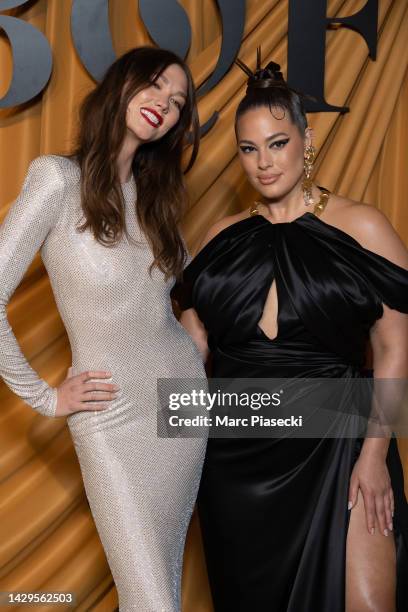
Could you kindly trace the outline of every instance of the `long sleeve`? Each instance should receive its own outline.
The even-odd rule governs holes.
[[[65,181],[56,156],[44,155],[34,159],[30,164],[20,193],[13,203],[0,229],[0,374],[9,388],[34,409],[46,416],[55,416],[57,397],[57,390],[49,386],[32,368],[24,356],[8,321],[6,309],[8,302],[22,279],[27,269],[55,223],[61,208]]]

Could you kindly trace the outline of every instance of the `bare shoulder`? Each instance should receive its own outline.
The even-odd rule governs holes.
[[[352,236],[365,248],[385,257],[403,267],[408,267],[408,251],[398,234],[384,213],[372,205],[356,201],[332,194],[327,209],[327,215],[322,219]]]
[[[248,209],[234,215],[230,215],[219,220],[210,227],[207,233],[201,243],[197,252],[198,252],[209,242],[218,234],[223,230],[232,225],[248,217]]]

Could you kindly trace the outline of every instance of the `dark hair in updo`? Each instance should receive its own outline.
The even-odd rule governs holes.
[[[253,109],[261,107],[268,107],[272,115],[277,119],[282,119],[288,114],[292,123],[296,125],[303,137],[308,124],[302,100],[304,96],[289,87],[283,77],[278,64],[271,62],[264,68],[258,68],[254,74],[242,61],[238,60],[236,62],[249,76],[247,83],[247,88],[245,96],[240,102],[236,111],[235,120],[235,130],[240,117],[246,112]],[[281,110],[283,114],[278,115],[273,112],[277,109]]]

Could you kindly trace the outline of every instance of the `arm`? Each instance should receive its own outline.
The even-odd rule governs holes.
[[[57,400],[57,390],[49,386],[30,366],[23,354],[8,321],[6,309],[9,300],[22,279],[28,267],[56,221],[62,205],[64,182],[64,177],[56,159],[50,156],[39,156],[31,162],[20,193],[13,203],[0,229],[0,375],[11,390],[40,413],[47,416],[55,416]]]
[[[383,379],[402,379],[408,377],[408,315],[394,310],[383,304],[384,314],[370,330],[370,337],[373,353],[374,378]],[[360,205],[356,211],[360,216],[355,222],[359,229],[357,238],[364,247],[384,257],[403,268],[408,269],[408,251],[388,220],[383,214],[372,206]],[[389,444],[389,439],[372,437],[366,439],[363,448],[364,452],[376,452],[385,458]]]
[[[383,304],[384,314],[371,329],[370,336],[373,352],[374,379],[378,379],[379,384],[374,386],[376,399],[380,399],[379,411],[385,413],[385,424],[390,416],[399,393],[396,384],[392,385],[391,379],[405,379],[408,374],[408,315],[394,310]],[[377,437],[373,436],[365,438],[360,455],[352,475],[350,499],[354,504],[357,498],[358,487],[362,489],[366,511],[367,527],[370,533],[375,527],[376,516],[382,533],[392,528],[393,496],[386,460],[390,440],[389,436]],[[371,207],[367,207],[358,221],[359,233],[356,237],[364,247],[384,257],[408,270],[408,254],[404,245],[385,216]],[[380,379],[389,379],[392,389],[385,385],[381,385]]]
[[[199,318],[194,308],[189,308],[181,313],[180,322],[189,334],[202,354],[204,363],[206,362],[209,352],[207,341],[207,332],[203,324]]]
[[[190,301],[184,307],[180,318],[180,322],[189,334],[202,354],[205,363],[209,354],[209,350],[207,342],[207,332],[204,325],[199,318],[195,309],[191,307]],[[231,224],[236,217],[228,217],[215,223],[208,231],[199,247],[198,252],[200,252],[202,248],[224,228]],[[182,308],[182,303],[178,305]]]

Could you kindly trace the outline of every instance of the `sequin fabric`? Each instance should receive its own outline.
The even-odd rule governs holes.
[[[127,229],[133,241],[124,237],[115,247],[106,247],[96,242],[90,231],[79,233],[75,226],[83,219],[80,204],[79,168],[74,161],[55,155],[42,155],[31,162],[21,190],[0,229],[0,373],[9,387],[38,412],[47,416],[55,416],[56,392],[30,366],[22,353],[7,319],[6,305],[36,253],[40,250],[69,339],[72,352],[72,376],[88,369],[112,371],[112,379],[121,389],[104,411],[81,411],[66,417],[78,458],[91,511],[117,588],[120,612],[178,612],[181,608],[180,586],[185,537],[197,493],[206,443],[204,439],[158,438],[157,433],[157,378],[205,378],[201,355],[189,335],[173,315],[169,294],[175,279],[164,280],[163,274],[154,267],[151,278],[148,269],[152,259],[151,249],[137,224],[135,210],[136,188],[134,178],[121,186],[125,202]]]

